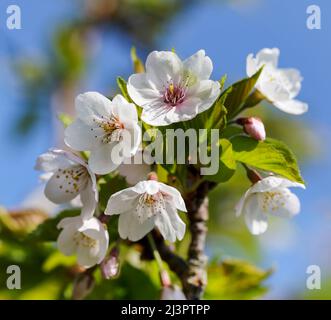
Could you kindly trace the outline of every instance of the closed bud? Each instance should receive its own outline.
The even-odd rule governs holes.
[[[110,279],[116,277],[119,273],[120,268],[119,255],[119,250],[117,246],[115,246],[110,252],[108,256],[104,259],[100,266],[102,275],[104,279]]]
[[[260,118],[254,117],[250,117],[246,118],[238,118],[237,123],[243,126],[245,133],[246,133],[254,139],[256,140],[260,140],[262,141],[266,139],[266,135],[265,128],[263,123]]]
[[[95,280],[92,274],[88,273],[89,272],[85,272],[81,274],[76,277],[73,287],[72,299],[75,300],[81,300],[83,299],[91,293],[93,289],[95,284]]]

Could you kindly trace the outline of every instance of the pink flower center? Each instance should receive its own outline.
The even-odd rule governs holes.
[[[175,84],[171,83],[166,90],[163,97],[165,103],[173,107],[178,105],[182,103],[184,101],[186,92],[186,88],[182,86],[178,85],[173,85]]]

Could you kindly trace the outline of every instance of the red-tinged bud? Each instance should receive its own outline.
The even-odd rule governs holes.
[[[103,278],[108,280],[113,278],[117,276],[119,273],[120,267],[119,254],[119,250],[117,246],[115,246],[110,252],[108,256],[104,259],[100,266],[101,272]]]
[[[171,286],[171,282],[168,272],[166,270],[162,270],[160,273],[160,280],[163,287],[169,287]]]
[[[246,133],[254,139],[262,141],[266,139],[266,135],[265,128],[263,123],[260,118],[254,117],[250,117],[246,118],[238,118],[237,123],[243,126],[245,133]]]
[[[72,295],[72,299],[75,300],[81,300],[83,299],[91,293],[93,289],[95,284],[95,280],[92,274],[88,273],[89,272],[85,272],[79,275],[78,275],[74,282]]]

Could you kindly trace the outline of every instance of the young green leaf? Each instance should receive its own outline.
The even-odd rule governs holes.
[[[242,107],[252,91],[262,71],[263,67],[262,67],[251,77],[244,79],[235,83],[224,91],[219,99],[222,99],[222,96],[226,96],[224,104],[228,111],[228,119],[231,119],[237,115],[242,109]]]
[[[284,177],[292,181],[295,181],[300,183],[304,183],[295,157],[291,150],[282,142],[272,139],[268,139],[264,141],[258,141],[246,136],[237,136],[231,139],[233,150],[233,155],[236,160],[245,164],[264,171],[268,171]]]
[[[127,101],[132,102],[132,100],[129,95],[127,89],[127,82],[121,77],[117,77],[117,84],[119,88],[120,89],[122,94],[127,100]]]

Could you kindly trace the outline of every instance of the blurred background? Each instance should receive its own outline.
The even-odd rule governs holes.
[[[74,96],[83,91],[98,91],[106,95],[116,93],[116,76],[128,77],[132,72],[130,49],[134,45],[143,61],[151,50],[175,50],[182,59],[203,48],[214,62],[213,79],[219,79],[224,73],[228,74],[227,85],[246,76],[246,56],[265,47],[279,47],[281,52],[280,66],[299,68],[304,78],[300,99],[309,103],[309,112],[302,116],[293,116],[282,113],[269,105],[258,107],[249,112],[259,115],[264,121],[269,135],[285,141],[297,155],[307,187],[305,191],[295,191],[301,199],[302,213],[290,221],[272,220],[266,234],[255,238],[249,234],[242,220],[234,217],[233,207],[249,184],[240,171],[228,183],[217,188],[211,195],[211,219],[207,250],[211,260],[215,262],[209,271],[210,283],[206,294],[206,298],[265,298],[278,299],[331,298],[331,211],[330,206],[331,156],[330,152],[331,128],[329,123],[331,115],[330,101],[331,43],[331,2],[326,0],[294,0],[290,1],[262,0],[84,0],[69,1],[17,0],[13,1],[1,0],[0,6],[0,201],[3,230],[13,228],[2,217],[9,212],[16,215],[18,225],[23,222],[19,214],[25,208],[39,209],[38,213],[30,212],[32,224],[44,219],[42,211],[51,215],[57,210],[43,196],[37,173],[33,169],[36,157],[53,145],[61,146],[63,128],[56,116],[62,112],[74,114]],[[57,262],[58,256],[49,248],[24,248],[0,230],[0,298],[65,298],[65,284],[58,281],[59,265],[70,265],[70,261]],[[131,281],[145,281],[145,274],[135,277],[132,265],[122,269],[124,279],[117,281],[112,294],[104,294],[100,288],[93,298],[136,298],[132,292],[123,293],[123,287],[131,285]],[[5,265],[20,264],[29,272],[29,278],[22,272],[22,290],[11,292],[5,289]],[[247,282],[238,284],[236,277],[224,280],[227,269],[217,267],[220,259],[228,259],[230,266],[236,266],[235,261],[246,261],[245,271],[239,270],[237,275],[246,274]],[[307,7],[312,4],[320,5],[322,26],[321,30],[310,30],[306,27]],[[306,289],[307,269],[309,265],[319,265],[322,275],[321,290]],[[21,8],[21,30],[7,30],[7,6],[15,4]],[[262,285],[255,278],[264,280]]]

